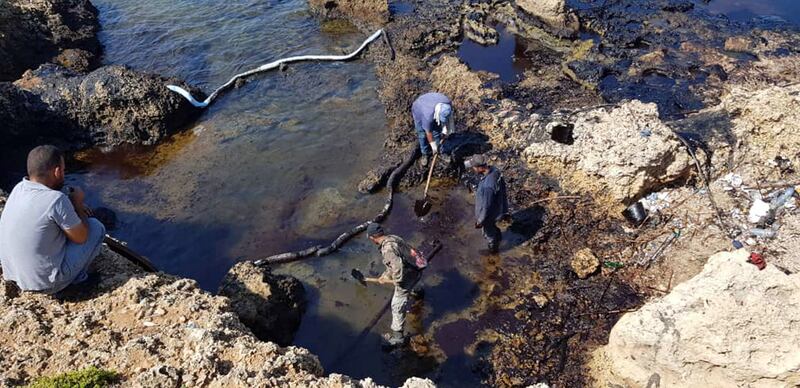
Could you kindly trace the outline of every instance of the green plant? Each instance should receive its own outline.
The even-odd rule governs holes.
[[[99,388],[106,387],[118,379],[118,375],[116,372],[99,369],[95,367],[90,367],[85,369],[65,373],[50,377],[40,377],[27,386],[30,388]]]

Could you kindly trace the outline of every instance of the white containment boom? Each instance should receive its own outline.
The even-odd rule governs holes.
[[[346,61],[352,59],[362,51],[368,45],[383,34],[385,30],[381,29],[374,33],[363,42],[358,49],[347,55],[310,55],[296,56],[280,59],[263,65],[257,68],[235,75],[227,82],[213,91],[205,100],[201,102],[195,99],[187,90],[175,85],[167,85],[167,88],[183,96],[196,107],[201,108],[207,107],[217,96],[222,91],[228,88],[235,83],[238,79],[249,76],[254,74],[271,70],[278,68],[282,65],[295,62],[308,61]]]

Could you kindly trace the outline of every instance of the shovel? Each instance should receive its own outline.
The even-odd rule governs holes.
[[[416,216],[421,217],[427,215],[430,210],[432,206],[428,196],[428,191],[432,176],[432,173],[436,163],[439,153],[436,153],[433,158],[430,165],[427,180],[424,191],[424,198],[420,200],[415,201],[414,209]]]
[[[365,286],[366,288],[367,284],[365,277],[362,272],[357,269],[352,269],[351,274],[351,276],[364,286]]]

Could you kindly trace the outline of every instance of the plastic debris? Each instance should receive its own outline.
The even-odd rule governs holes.
[[[780,208],[784,206],[789,200],[793,198],[795,191],[794,187],[789,187],[773,199],[770,203],[770,209],[775,210]]]
[[[756,224],[760,222],[769,214],[770,208],[770,204],[763,201],[757,197],[751,206],[748,216],[748,221],[751,223]]]
[[[624,263],[611,261],[604,261],[603,264],[604,267],[609,268],[616,269],[624,267]]]
[[[766,238],[772,238],[776,236],[776,231],[772,229],[754,228],[750,230],[750,234],[757,237]]]
[[[740,188],[743,184],[743,180],[741,176],[733,173],[729,173],[720,179],[724,182],[728,184],[722,189],[729,191]]]
[[[736,240],[732,240],[732,244],[735,249],[740,249],[744,247],[744,246],[741,241]]]
[[[752,252],[749,257],[748,262],[753,264],[757,266],[759,270],[763,270],[766,266],[766,263],[762,255],[758,253],[754,252]]]
[[[652,193],[648,195],[643,199],[641,201],[645,209],[651,212],[657,212],[669,208],[671,204],[671,200],[670,195],[666,192],[658,192],[656,193]]]

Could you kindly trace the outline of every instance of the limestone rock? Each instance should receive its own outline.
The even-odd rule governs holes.
[[[295,333],[300,324],[306,305],[305,290],[301,282],[295,278],[289,276],[272,274],[269,269],[256,266],[251,262],[239,262],[226,274],[219,291],[219,295],[225,296],[231,299],[231,306],[244,324],[260,339],[264,341],[273,341],[284,346],[291,344]]]
[[[536,18],[545,24],[547,27],[558,35],[571,34],[578,30],[579,26],[577,17],[568,11],[565,0],[516,0],[516,5],[527,14]]]
[[[800,319],[800,274],[787,275],[770,264],[761,272],[753,265],[746,262],[749,254],[744,249],[739,251],[718,253],[710,258],[701,273],[688,281],[677,286],[666,296],[648,303],[636,312],[624,315],[611,331],[608,345],[600,350],[597,355],[607,366],[609,374],[600,380],[604,382],[619,383],[631,386],[645,386],[653,374],[660,376],[662,386],[742,387],[784,387],[800,385],[800,330],[796,327]]]
[[[46,62],[55,61],[79,71],[84,71],[98,65],[101,47],[96,35],[99,25],[96,9],[89,0],[7,0],[0,2],[0,81],[9,81],[17,79],[26,70],[33,69]]]
[[[541,125],[532,132],[541,134],[522,152],[529,164],[564,180],[570,185],[622,202],[632,202],[643,195],[688,176],[692,166],[690,157],[670,128],[659,119],[657,106],[636,100],[623,103],[609,111],[598,109],[576,114],[568,121],[556,121]]]
[[[30,143],[51,138],[81,142],[87,145],[114,146],[126,143],[151,145],[168,135],[180,129],[201,112],[183,98],[167,89],[165,84],[176,83],[186,87],[182,82],[137,72],[121,66],[106,66],[84,75],[48,63],[33,71],[28,71],[12,86],[0,86],[0,118],[10,117],[11,122],[5,130],[10,131],[11,143]],[[3,94],[10,96],[8,105],[3,104]],[[40,128],[44,116],[50,124]],[[192,93],[198,91],[192,88]]]
[[[579,278],[584,279],[596,271],[600,265],[600,261],[589,248],[585,248],[578,251],[572,259],[571,264],[572,269]]]

